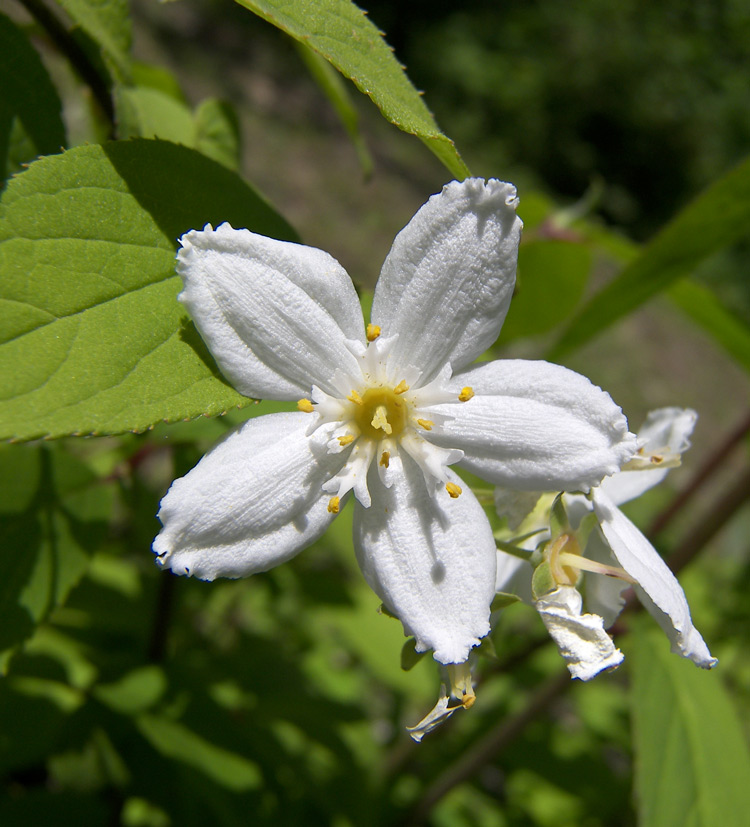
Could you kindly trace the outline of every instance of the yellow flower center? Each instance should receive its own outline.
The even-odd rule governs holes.
[[[356,406],[354,413],[354,419],[362,435],[367,438],[377,441],[387,437],[398,437],[405,428],[407,420],[407,403],[394,389],[383,387],[368,388],[361,396],[357,395]]]

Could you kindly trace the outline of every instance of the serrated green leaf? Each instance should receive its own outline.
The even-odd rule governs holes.
[[[451,140],[441,132],[419,93],[410,81],[377,27],[365,16],[365,12],[348,0],[304,0],[294,3],[283,0],[236,0],[243,6],[322,56],[374,101],[386,119],[403,131],[418,136],[458,180],[470,174]]]
[[[668,644],[656,630],[640,625],[633,637],[631,662],[634,674],[632,696],[635,732],[637,800],[641,827],[741,827],[747,823],[747,815],[750,810],[750,755],[742,734],[742,727],[717,672],[705,672],[670,652]]]
[[[712,185],[672,219],[662,230],[620,274],[617,278],[590,300],[573,319],[550,355],[551,360],[557,360],[565,353],[579,346],[693,270],[700,261],[747,234],[750,229],[750,160],[746,160]]]
[[[705,329],[745,370],[750,371],[750,331],[746,325],[722,305],[710,289],[692,280],[682,280],[669,289],[668,294],[670,299],[695,322]]]
[[[81,27],[100,47],[103,55],[121,80],[129,82],[131,75],[130,51],[132,36],[128,0],[59,0],[60,4],[75,23]]]
[[[0,204],[0,437],[21,440],[77,434],[102,434],[144,430],[159,422],[219,414],[231,407],[251,404],[224,381],[177,297],[182,282],[174,273],[175,240],[188,229],[227,222],[278,238],[296,240],[290,226],[235,174],[193,150],[160,141],[139,140],[83,147],[37,161],[9,184]]]
[[[86,570],[89,556],[102,540],[111,506],[111,494],[81,462],[62,452],[40,447],[6,446],[0,450],[0,512],[3,522],[3,539],[0,545],[0,566],[4,574],[0,586],[0,616],[4,617],[0,630],[0,662],[5,668],[11,649],[29,636],[37,625],[62,603]]]
[[[65,128],[61,117],[61,102],[56,90],[39,56],[22,31],[5,15],[0,14],[0,87],[3,91],[1,107],[7,120],[7,113],[20,119],[26,133],[33,142],[38,155],[57,154],[66,144]],[[4,174],[6,166],[7,142],[4,151],[0,151],[0,173]],[[9,134],[10,123],[7,123],[6,139]]]

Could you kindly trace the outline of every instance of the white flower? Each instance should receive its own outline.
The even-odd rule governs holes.
[[[177,265],[185,285],[180,297],[225,376],[243,395],[298,402],[298,411],[250,419],[216,447],[184,478],[176,480],[160,505],[163,528],[153,545],[161,566],[205,579],[251,575],[286,561],[321,536],[353,491],[355,550],[366,580],[416,641],[417,652],[432,648],[439,663],[461,663],[489,629],[490,604],[494,594],[496,555],[490,524],[476,498],[449,466],[456,463],[495,484],[528,489],[572,488],[586,491],[632,455],[635,445],[621,412],[608,395],[577,374],[544,362],[507,361],[468,366],[496,340],[512,296],[520,231],[515,188],[503,182],[473,179],[449,184],[423,206],[395,240],[375,290],[371,324],[365,329],[358,299],[348,275],[332,257],[316,249],[266,238],[225,224],[184,235]]]
[[[672,650],[706,669],[717,664],[692,622],[684,591],[657,551],[632,522],[616,507],[644,493],[664,478],[670,468],[680,464],[680,456],[689,446],[688,439],[697,418],[693,411],[667,408],[651,412],[638,435],[639,449],[620,472],[607,478],[587,496],[566,493],[553,502],[553,495],[539,501],[520,531],[535,532],[522,543],[530,550],[542,543],[544,550],[533,573],[528,562],[498,551],[497,591],[515,591],[534,604],[565,659],[572,676],[586,681],[600,672],[617,666],[624,658],[605,631],[614,621],[623,607],[622,592],[632,584],[641,602],[661,625],[671,642]],[[501,490],[496,497],[496,505],[511,512],[515,526],[520,522],[518,508],[529,505],[528,501]],[[576,589],[583,575],[584,597]],[[584,601],[589,613],[582,612]]]

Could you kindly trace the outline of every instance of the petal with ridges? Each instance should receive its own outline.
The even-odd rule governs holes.
[[[518,202],[515,186],[495,180],[468,179],[446,185],[440,194],[432,196],[397,236],[384,264],[375,291],[371,318],[387,336],[399,335],[392,355],[400,365],[412,365],[423,371],[422,382],[428,382],[447,361],[457,368],[467,365],[495,341],[506,315],[514,287],[518,244],[522,224],[514,212]]]
[[[600,491],[595,490],[593,503],[602,531],[618,562],[626,572],[638,582],[637,592],[648,597],[643,602],[660,624],[669,638],[674,652],[690,659],[703,668],[711,668],[718,662],[711,655],[702,637],[693,624],[685,595],[675,576],[652,545],[630,520]]]
[[[292,400],[309,394],[314,383],[329,393],[338,392],[332,377],[337,370],[359,373],[356,360],[345,340],[365,341],[361,308],[350,279],[340,264],[327,253],[310,247],[268,238],[243,229],[236,230],[226,223],[213,230],[209,225],[202,231],[190,231],[181,238],[177,269],[185,285],[179,296],[224,374],[241,393],[251,397]]]
[[[494,595],[496,550],[489,522],[471,490],[449,471],[449,478],[463,486],[463,493],[455,500],[444,491],[433,497],[428,491],[421,470],[408,455],[404,454],[390,463],[402,463],[402,473],[392,475],[393,483],[390,488],[383,487],[376,478],[371,480],[372,505],[366,509],[356,503],[354,526],[355,549],[360,566],[367,581],[389,610],[401,620],[407,634],[415,635],[417,652],[433,648],[435,659],[442,663],[459,663],[466,660],[470,651],[489,631],[490,605]]]
[[[614,668],[624,660],[623,655],[603,628],[602,618],[593,614],[581,614],[582,597],[573,586],[561,586],[553,592],[536,601],[536,607],[551,636],[557,645],[573,678],[586,681],[594,677],[602,671]]]
[[[164,527],[153,544],[158,564],[179,574],[188,574],[206,580],[222,577],[242,577],[266,570],[289,559],[322,535],[334,516],[326,509],[331,495],[322,491],[322,484],[331,472],[330,459],[313,454],[314,446],[305,435],[308,424],[307,415],[302,413],[268,415],[249,420],[210,451],[186,476],[175,481],[161,503],[159,515]]]
[[[430,440],[444,446],[464,450],[464,457],[458,465],[495,484],[519,490],[543,491],[584,490],[599,483],[603,477],[616,472],[635,450],[635,437],[628,432],[626,419],[611,397],[584,377],[566,368],[541,361],[499,360],[465,370],[450,381],[457,395],[466,384],[474,390],[474,397],[465,403],[435,406],[435,412],[454,418],[430,435]]]

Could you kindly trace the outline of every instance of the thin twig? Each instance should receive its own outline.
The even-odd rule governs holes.
[[[436,803],[459,784],[470,778],[521,734],[527,725],[538,717],[560,696],[573,684],[567,671],[556,675],[541,686],[531,697],[527,705],[517,714],[502,721],[485,736],[477,741],[461,755],[460,759],[447,768],[426,790],[405,821],[409,825],[423,824]]]
[[[689,483],[661,513],[657,515],[645,534],[652,538],[659,534],[713,476],[722,466],[724,462],[734,449],[750,432],[750,414],[748,414],[727,436],[697,470]]]

